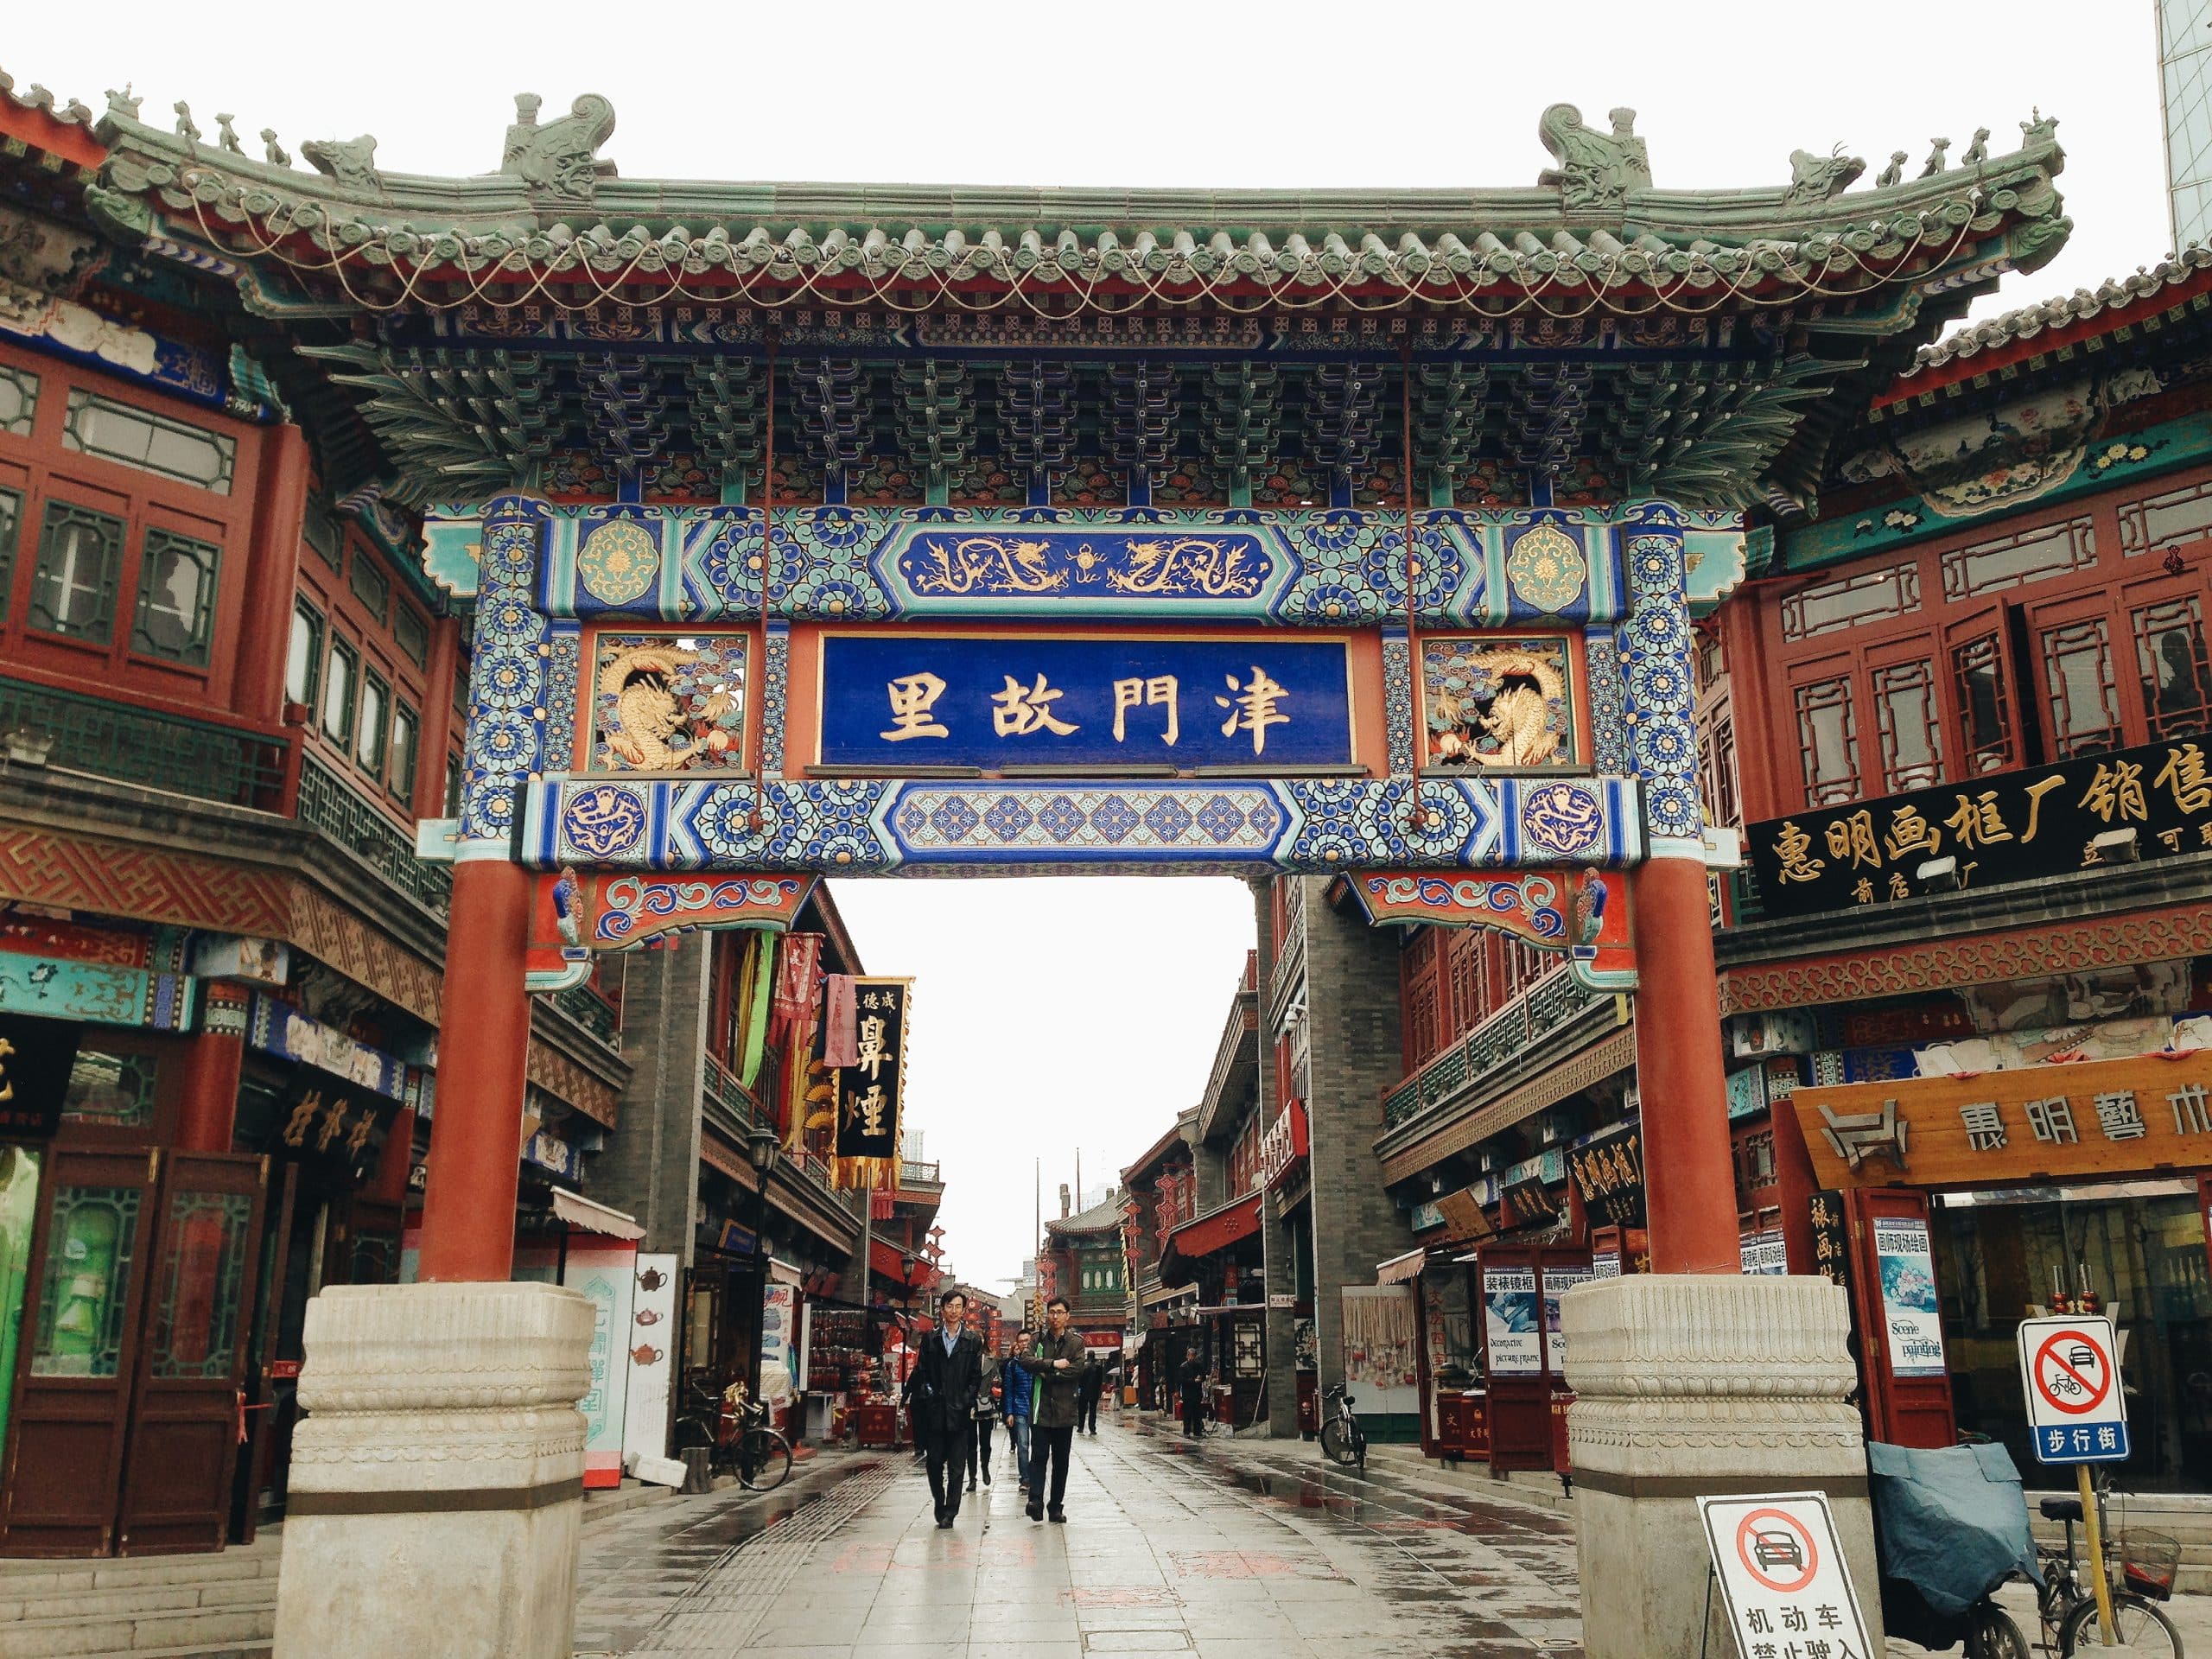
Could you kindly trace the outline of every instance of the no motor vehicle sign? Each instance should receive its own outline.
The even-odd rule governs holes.
[[[2091,1315],[2060,1315],[2024,1320],[2018,1328],[2018,1350],[2024,1390],[2037,1457],[2044,1465],[2123,1461],[2130,1453],[2125,1404],[2113,1329],[2108,1318]]]
[[[1701,1497],[1697,1501],[1740,1659],[1776,1659],[1786,1653],[1825,1653],[1831,1659],[1873,1659],[1847,1567],[1824,1496],[1817,1491],[1766,1496]]]

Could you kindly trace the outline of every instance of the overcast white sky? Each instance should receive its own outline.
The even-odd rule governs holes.
[[[0,69],[101,108],[104,88],[134,82],[150,120],[185,98],[205,131],[227,110],[244,136],[271,125],[296,156],[300,140],[375,132],[384,168],[453,175],[493,169],[517,91],[543,93],[550,117],[584,90],[610,97],[620,124],[605,152],[630,176],[1217,187],[1497,186],[1531,183],[1548,159],[1535,136],[1541,109],[1565,99],[1599,126],[1612,105],[1632,105],[1662,188],[1741,188],[1786,182],[1790,149],[1844,143],[1876,169],[1898,148],[1917,166],[1937,134],[1961,153],[1979,124],[2005,150],[2034,105],[2060,116],[2074,239],[2056,262],[1980,308],[2000,309],[2125,273],[2167,252],[2152,2],[1982,4],[1865,0],[1855,4],[1516,3],[1175,3],[753,4],[379,3],[372,7],[203,8],[109,0],[97,6],[15,5],[0,42]],[[1147,1146],[1202,1086],[1252,928],[1248,891],[1227,880],[842,883],[837,893],[871,969],[918,976],[912,1120],[947,1167],[947,1256],[970,1280],[1010,1275],[1030,1247],[1033,1158],[1043,1159],[1048,1214],[1081,1147],[1087,1184]]]

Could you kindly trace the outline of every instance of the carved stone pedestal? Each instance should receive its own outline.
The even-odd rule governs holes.
[[[1633,1274],[1574,1287],[1561,1300],[1568,1380],[1576,1395],[1568,1414],[1583,1604],[1583,1648],[1589,1659],[1716,1659],[1736,1652],[1715,1589],[1709,1636],[1706,1630],[1709,1554],[1694,1501],[1698,1496],[1817,1490],[1827,1492],[1877,1654],[1883,1645],[1862,1427],[1858,1411],[1846,1402],[1857,1375],[1845,1344],[1850,1320],[1846,1291],[1821,1278]]]
[[[276,1628],[278,1659],[368,1659],[397,1654],[466,1654],[488,1659],[569,1659],[573,1626],[586,1423],[575,1405],[588,1388],[593,1305],[575,1291],[538,1283],[462,1283],[326,1288],[308,1307],[300,1401],[308,1412],[294,1439]]]

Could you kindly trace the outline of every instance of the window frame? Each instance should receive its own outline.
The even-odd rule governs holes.
[[[129,519],[51,493],[47,497],[31,572],[31,595],[24,618],[27,628],[50,638],[105,650],[113,645],[118,601],[128,544]],[[67,524],[93,520],[113,527],[113,538],[102,555],[103,572],[98,582],[97,632],[77,631],[52,620],[41,624],[39,591],[48,568],[49,551],[59,520]]]
[[[411,810],[419,777],[422,736],[422,717],[419,711],[404,697],[393,692],[386,746],[387,765],[385,775],[388,791]],[[399,735],[404,726],[410,733],[404,778],[401,770]]]
[[[322,695],[316,711],[316,727],[322,735],[340,747],[350,760],[356,726],[360,680],[363,671],[363,659],[359,646],[334,629],[330,631],[324,654]],[[345,696],[344,722],[340,728],[333,730],[328,721],[332,659],[341,657],[346,661],[348,682]]]
[[[354,733],[348,753],[354,766],[362,773],[382,783],[388,766],[393,695],[390,680],[372,665],[365,663],[355,699]],[[372,693],[374,697],[373,720],[371,716]]]
[[[200,671],[209,668],[219,596],[219,576],[223,550],[221,543],[188,535],[165,525],[149,524],[141,533],[130,643],[130,653],[172,665]],[[176,544],[199,550],[206,555],[200,603],[184,651],[174,653],[155,644],[146,632],[149,602],[155,590],[152,565],[157,537],[165,544]]]
[[[312,728],[320,721],[320,693],[322,685],[323,658],[327,645],[328,629],[326,617],[306,594],[295,592],[292,615],[293,624],[306,620],[310,633],[304,685],[301,696],[291,696],[292,631],[288,627],[285,682],[286,702],[299,703],[308,710],[307,724]]]

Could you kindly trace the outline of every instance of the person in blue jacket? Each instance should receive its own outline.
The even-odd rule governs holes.
[[[1034,1376],[1023,1361],[1033,1344],[1033,1333],[1026,1325],[1017,1334],[1011,1351],[1001,1368],[1001,1408],[1016,1456],[1018,1484],[1026,1489],[1030,1480],[1031,1426]]]

